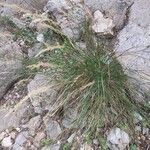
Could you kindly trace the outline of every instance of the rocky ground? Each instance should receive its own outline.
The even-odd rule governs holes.
[[[45,73],[47,66],[45,66],[38,72],[36,71],[27,78],[21,78],[25,58],[35,58],[42,49],[45,42],[47,42],[43,34],[47,31],[47,27],[41,27],[41,19],[47,19],[48,12],[51,12],[64,33],[78,42],[80,34],[86,15],[91,18],[91,28],[97,35],[102,36],[109,35],[117,44],[115,45],[116,55],[125,54],[118,58],[124,68],[128,68],[127,73],[131,76],[136,78],[136,80],[130,80],[136,90],[137,89],[138,94],[134,96],[137,101],[143,101],[147,100],[149,105],[150,80],[149,75],[150,71],[149,67],[150,57],[150,36],[149,32],[150,26],[150,2],[147,0],[137,0],[133,1],[125,0],[121,1],[117,0],[106,0],[102,1],[94,0],[84,0],[85,8],[80,0],[73,0],[74,6],[72,6],[67,0],[57,0],[31,1],[7,0],[3,1],[12,4],[20,4],[24,9],[28,9],[33,12],[37,9],[42,11],[42,15],[34,16],[25,12],[16,13],[17,10],[12,9],[12,8],[0,3],[0,12],[2,16],[6,15],[12,18],[20,28],[27,26],[30,28],[36,28],[36,32],[35,39],[30,38],[30,42],[27,41],[26,36],[22,36],[14,40],[14,27],[10,27],[2,26],[4,22],[0,22],[0,119],[0,150],[79,150],[103,150],[107,149],[114,150],[150,150],[150,130],[149,125],[145,125],[142,117],[138,114],[135,115],[135,120],[136,140],[134,141],[128,132],[119,128],[112,128],[106,127],[104,135],[105,137],[104,143],[100,143],[98,139],[93,139],[90,145],[85,139],[84,135],[82,135],[82,130],[73,124],[71,123],[76,117],[78,115],[76,109],[70,107],[67,111],[63,111],[55,117],[50,114],[58,93],[58,89],[52,87],[53,83]],[[58,41],[52,38],[51,42]],[[31,16],[32,21],[29,21]],[[27,46],[26,41],[29,45]]]

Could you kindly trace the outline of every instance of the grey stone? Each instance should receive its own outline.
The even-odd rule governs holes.
[[[83,7],[79,2],[79,0],[77,1],[73,0],[72,3],[70,1],[64,0],[49,0],[47,4],[44,9],[45,11],[49,11],[52,12],[61,28],[64,33],[71,38],[77,39],[78,37],[79,39],[80,30],[85,20],[85,10],[84,12]]]
[[[8,137],[6,137],[2,140],[1,145],[4,147],[10,148],[12,145],[13,144],[10,136]]]
[[[37,133],[36,132],[40,126],[42,122],[41,117],[42,116],[37,116],[35,117],[30,119],[30,120],[24,127],[29,129],[29,134],[33,136]]]
[[[18,128],[15,128],[17,132],[21,132],[21,128],[17,127]]]
[[[46,128],[47,135],[51,138],[49,139],[51,139],[55,141],[59,135],[60,135],[62,131],[58,122],[51,119],[45,118],[43,119],[45,120],[43,120],[45,124]]]
[[[75,137],[76,133],[74,133],[67,139],[68,143],[72,143]]]
[[[26,142],[29,135],[28,131],[24,131],[24,132],[19,133],[17,137],[13,146],[13,150],[22,150],[23,148],[23,144]]]
[[[41,32],[40,34],[38,34],[36,38],[38,42],[43,43],[44,43],[44,36]]]
[[[134,89],[139,93],[135,93],[134,96],[137,100],[141,101],[145,99],[149,99],[150,79],[149,75],[150,73],[150,44],[150,1],[144,0],[135,0],[130,10],[129,18],[128,23],[124,28],[118,35],[118,42],[116,46],[116,51],[118,58],[118,59],[122,65],[125,69],[127,74],[132,77],[131,84],[132,82]]]
[[[134,113],[134,118],[135,116],[134,121],[136,123],[138,123],[142,121],[143,120],[142,116],[138,113],[136,113],[138,112]]]
[[[86,143],[82,145],[81,144],[80,150],[95,150],[91,147],[92,146]]]
[[[22,67],[22,61],[23,57],[22,52],[20,47],[17,43],[13,41],[12,36],[12,35],[7,32],[3,31],[0,31],[0,99],[1,99],[8,89],[20,76],[20,71]]]
[[[115,28],[118,30],[122,29],[123,25],[124,27],[125,21],[126,23],[128,9],[132,3],[132,1],[128,0],[102,0],[104,1],[96,0],[84,0],[85,5],[92,11],[93,14],[96,10],[99,10],[104,13],[105,13],[106,17],[108,17],[112,19],[114,24],[115,24]]]
[[[78,48],[84,50],[86,50],[86,44],[83,42],[77,42],[75,43],[77,47]]]
[[[32,105],[33,105],[34,109],[35,112],[41,114],[43,111],[48,110],[50,111],[51,110],[53,105],[56,98],[57,93],[57,89],[54,87],[52,82],[50,82],[50,79],[46,76],[42,74],[37,74],[34,78],[28,85],[28,90]]]
[[[60,150],[61,145],[59,144],[53,144],[55,145],[47,146],[43,147],[42,150]]]
[[[108,4],[110,5],[105,6],[107,7],[105,11],[106,16],[110,18],[112,18],[113,22],[115,25],[115,29],[119,30],[123,28],[126,23],[128,18],[127,19],[128,15],[130,6],[133,4],[132,1],[133,0],[110,0],[112,1]]]
[[[15,139],[17,134],[17,132],[15,131],[13,131],[10,133],[9,134],[12,139]]]
[[[97,139],[93,139],[93,144],[98,145],[99,145],[99,143]]]
[[[145,128],[145,126],[142,130],[143,135],[149,135],[149,128]]]
[[[6,129],[11,128],[17,128],[19,126],[21,121],[24,117],[28,116],[28,113],[30,110],[28,101],[24,101],[19,103],[13,108],[3,108],[1,105],[0,110],[0,132]],[[32,112],[31,113],[32,115]]]
[[[3,5],[0,5],[0,15],[3,11]],[[3,3],[5,2],[5,0],[1,0],[0,2]]]
[[[136,126],[135,129],[135,131],[139,132],[143,131],[142,130],[141,126]]]
[[[116,129],[112,129],[110,132],[107,137],[107,144],[110,149],[111,150],[123,150],[129,145],[130,141],[129,135],[125,132],[122,130],[118,128],[114,128]]]
[[[77,110],[74,108],[67,108],[64,112],[64,117],[62,121],[63,126],[67,128],[70,128],[74,126],[73,123],[74,119],[75,120],[77,116]]]
[[[0,132],[0,142],[5,136],[6,138],[7,133],[6,132],[2,132],[1,134]]]
[[[38,150],[38,148],[33,145],[31,145],[30,148],[32,150]]]
[[[35,137],[33,142],[34,146],[39,147],[40,147],[42,139],[44,139],[46,136],[47,135],[43,132],[38,132]]]
[[[26,1],[18,0],[5,0],[5,4],[9,4],[11,6],[6,5],[2,8],[1,9],[2,14],[5,15],[18,17],[21,14],[18,11],[19,7],[21,11],[22,10],[24,13],[28,12],[32,11],[31,12],[39,10],[37,11],[41,11],[46,4],[47,2],[47,0],[24,0]],[[16,5],[17,7],[14,6]]]
[[[104,18],[104,15],[98,10],[94,12],[94,17],[92,23],[92,30],[96,33],[103,35],[112,35],[114,34],[112,29],[113,29],[115,25],[113,24],[113,20],[109,18]]]
[[[107,6],[108,8],[112,0],[102,0],[104,1],[96,0],[91,0],[93,1],[89,0],[84,0],[84,4],[88,7],[89,7],[89,9],[93,12],[97,11],[95,10],[100,10],[102,12],[107,9]]]

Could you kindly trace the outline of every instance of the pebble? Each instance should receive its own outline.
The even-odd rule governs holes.
[[[141,138],[144,142],[145,140],[145,136],[142,135]]]
[[[21,129],[20,128],[16,128],[16,131],[21,132]]]
[[[80,150],[93,150],[93,148],[89,145],[87,143],[83,144],[80,148]]]
[[[43,43],[44,41],[44,35],[42,34],[38,34],[36,38],[38,42],[39,42]]]
[[[7,129],[4,131],[8,134],[9,134],[9,130]]]
[[[5,147],[11,147],[13,143],[12,144],[11,136],[4,138],[1,143],[2,146]]]
[[[44,132],[41,132],[37,133],[37,134],[34,138],[33,144],[37,147],[39,147],[41,143],[42,139],[44,139],[46,136]]]
[[[38,150],[38,148],[33,145],[31,145],[30,148],[32,150]]]
[[[142,134],[143,132],[144,135],[148,135],[149,133],[149,129],[147,128],[143,128]]]
[[[68,140],[68,143],[72,143],[76,134],[74,133],[68,138],[67,142]]]
[[[15,133],[14,131],[9,134],[13,140],[14,139],[16,138],[16,131]]]
[[[97,139],[93,139],[93,143],[96,145],[99,145],[99,143]]]
[[[141,126],[136,126],[135,129],[135,131],[140,132],[141,132],[142,128],[141,130]]]
[[[3,138],[4,140],[4,137],[8,134],[6,132],[2,132],[0,135],[0,142]]]

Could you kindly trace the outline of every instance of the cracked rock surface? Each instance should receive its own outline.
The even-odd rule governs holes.
[[[30,95],[31,102],[34,107],[34,111],[39,114],[40,114],[45,111],[48,110],[52,109],[53,104],[57,94],[57,90],[51,87],[53,85],[48,78],[48,77],[42,74],[37,74],[34,78],[28,85],[28,91]]]
[[[121,55],[119,59],[124,68],[127,68],[127,71],[130,76],[136,80],[132,81],[138,92],[139,93],[139,101],[141,101],[140,99],[143,99],[142,96],[147,96],[149,95],[144,95],[149,93],[150,85],[150,76],[149,78],[150,71],[150,6],[150,1],[144,0],[135,0],[130,10],[128,23],[124,28],[118,35],[118,42],[116,48],[117,55]]]
[[[18,10],[19,6],[24,12],[30,12],[30,11],[32,12],[36,10],[42,10],[44,6],[48,0],[22,0],[24,1],[20,0],[5,0],[1,2],[4,3],[5,1],[5,6],[1,8],[0,9],[0,13],[1,11],[2,15],[6,15],[11,16],[19,17]]]
[[[12,36],[10,33],[3,30],[1,31],[0,32],[0,99],[1,99],[8,89],[20,76],[20,71],[22,67],[22,52],[20,47],[17,43],[13,41]]]
[[[77,39],[79,38],[80,30],[85,20],[85,12],[82,6],[79,2],[80,2],[80,0],[76,1],[77,0],[73,0],[72,3],[66,0],[49,0],[47,4],[44,9],[46,11],[52,12],[61,28],[64,33],[71,38]]]

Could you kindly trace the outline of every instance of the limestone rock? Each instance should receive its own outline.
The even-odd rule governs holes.
[[[34,78],[28,85],[28,90],[32,105],[33,105],[34,109],[35,112],[40,114],[44,111],[47,110],[51,110],[55,100],[56,99],[57,91],[52,85],[53,85],[48,78],[48,77],[42,74],[37,74]]]
[[[0,132],[0,141],[4,139],[4,137],[8,134],[6,132],[2,132],[1,134]]]
[[[104,18],[104,15],[98,10],[94,12],[94,17],[92,23],[92,30],[96,33],[103,35],[113,35],[114,33],[113,34],[113,29],[115,25],[113,24],[113,20],[109,18]]]
[[[29,134],[33,136],[37,133],[36,132],[40,126],[42,122],[41,117],[40,116],[36,116],[36,117],[30,119],[30,121],[23,127],[27,127],[29,130]]]
[[[2,8],[1,9],[3,15],[13,16],[17,17],[21,14],[18,11],[19,7],[20,9],[21,11],[21,8],[24,13],[28,12],[32,11],[30,12],[37,11],[41,11],[46,4],[47,2],[47,0],[28,0],[24,1],[20,0],[5,0],[5,4],[8,4],[6,5]]]
[[[139,132],[139,134],[142,130],[141,126],[135,126],[135,131]]]
[[[28,131],[26,131],[19,133],[19,135],[17,137],[13,146],[13,150],[22,150],[23,148],[23,144],[26,142],[29,135]]]
[[[76,135],[76,133],[74,133],[67,139],[68,143],[72,143]]]
[[[135,112],[134,115],[135,119],[134,117],[134,121],[136,124],[142,121],[143,119],[141,115],[139,113]]]
[[[52,12],[61,28],[64,33],[71,38],[77,39],[78,37],[79,39],[80,30],[82,26],[84,21],[85,21],[85,11],[83,10],[83,6],[79,3],[80,1],[73,0],[72,3],[66,0],[49,0],[47,4],[44,9],[45,11],[49,11]]]
[[[98,10],[100,10],[100,11],[105,13],[105,16],[113,20],[113,24],[115,25],[115,29],[119,30],[123,28],[127,18],[128,9],[132,4],[132,0],[102,0],[104,1],[96,0],[84,0],[85,5],[89,8],[92,13],[93,13]]]
[[[17,132],[13,131],[9,134],[12,139],[15,139],[17,134]]]
[[[44,121],[46,128],[47,135],[51,138],[49,139],[56,140],[59,135],[60,135],[62,131],[58,122],[56,121],[51,120],[53,119],[44,119]]]
[[[144,0],[136,0],[132,6],[130,10],[129,18],[128,23],[124,28],[118,35],[118,42],[116,46],[116,52],[119,60],[122,65],[125,69],[127,74],[132,77],[132,80],[131,80],[133,87],[138,93],[134,94],[134,97],[139,101],[141,101],[145,99],[149,99],[150,79],[150,75],[149,77],[150,71],[150,6],[150,1]]]
[[[43,43],[44,43],[44,36],[41,32],[40,34],[38,34],[36,38],[38,42]]]
[[[7,147],[7,148],[12,146],[12,143],[13,145],[10,135],[9,137],[5,137],[2,141],[1,144],[3,147]]]
[[[99,145],[99,141],[97,139],[93,139],[93,144],[95,145]]]
[[[69,128],[73,127],[73,121],[76,119],[77,115],[77,110],[73,108],[69,108],[65,110],[64,113],[64,117],[62,121],[63,126],[67,128]]]
[[[82,145],[80,149],[81,150],[94,150],[91,146],[86,143]]]
[[[7,32],[3,31],[0,31],[0,99],[1,99],[8,89],[20,76],[20,71],[22,67],[22,61],[23,57],[22,52],[20,47],[17,43],[13,41],[12,36],[12,35]]]
[[[97,11],[95,10],[100,10],[101,12],[105,10],[106,10],[106,8],[110,5],[111,1],[115,1],[113,0],[102,0],[104,1],[96,0],[91,0],[93,1],[89,0],[84,0],[85,5],[88,7],[89,7],[89,9],[93,12]]]
[[[46,147],[48,146],[42,148],[42,150],[60,150],[60,146],[61,148],[60,144],[55,144],[50,146]]]
[[[112,129],[108,135],[107,138],[107,144],[110,149],[111,150],[123,150],[128,146],[130,141],[129,136],[127,133],[122,130],[118,128],[114,128],[116,129]]]
[[[145,128],[145,126],[142,130],[143,135],[149,135],[149,131],[150,129],[149,128]]]
[[[38,132],[35,137],[33,143],[36,147],[40,147],[42,139],[44,139],[46,136],[47,135],[43,132]]]
[[[30,109],[28,101],[23,101],[25,102],[21,102],[13,108],[3,108],[1,105],[0,110],[0,132],[6,129],[11,128],[17,128],[20,124],[22,119],[26,117],[30,117],[29,116],[30,113],[30,116],[33,112]],[[27,113],[29,112],[29,114]]]
[[[124,26],[128,20],[127,21],[130,7],[133,3],[132,0],[122,0],[124,1],[118,0],[111,0],[111,1],[106,10],[105,9],[105,13],[108,17],[112,18],[113,22],[115,25],[115,29],[117,30],[121,30]]]

